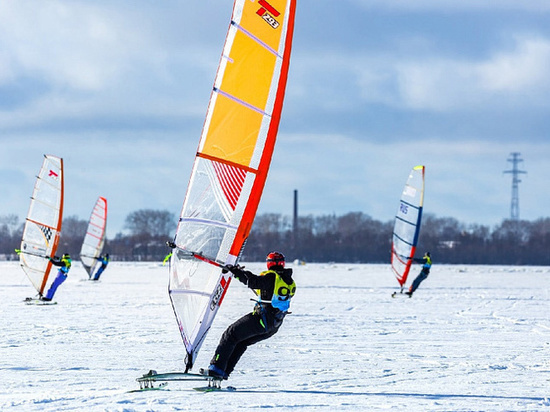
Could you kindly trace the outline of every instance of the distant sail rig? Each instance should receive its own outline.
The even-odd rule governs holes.
[[[251,229],[266,179],[276,139],[282,108],[290,59],[296,0],[236,0],[229,28],[214,85],[174,241],[176,246],[170,262],[169,294],[186,350],[186,371],[191,369],[201,346],[228,289],[232,274],[220,271],[223,265],[236,264]]]
[[[391,265],[394,273],[402,289],[406,282],[415,253],[420,231],[424,197],[425,175],[425,166],[417,166],[412,169],[400,198],[399,206],[395,217],[395,221],[392,239],[392,244]]]
[[[52,264],[46,257],[54,257],[57,249],[62,224],[64,193],[64,183],[63,160],[57,156],[46,155],[36,180],[27,217],[25,222],[19,256],[21,266],[24,271],[39,294],[43,295],[53,281],[49,276]]]
[[[84,268],[87,272],[89,277],[92,276],[98,263],[98,259],[101,254],[105,243],[107,216],[107,200],[103,197],[99,197],[96,202],[90,216],[86,232],[80,252],[80,258]]]

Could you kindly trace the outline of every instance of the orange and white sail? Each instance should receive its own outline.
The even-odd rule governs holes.
[[[176,247],[171,259],[169,293],[187,353],[186,362],[187,370],[191,368],[230,283],[231,273],[222,274],[220,265],[236,263],[251,229],[267,176],[279,125],[290,59],[296,0],[235,0],[232,17],[210,100],[203,129],[178,225],[174,242]]]
[[[46,155],[36,180],[28,214],[25,223],[19,255],[20,259],[20,264],[39,294],[43,295],[53,281],[49,276],[52,264],[47,258],[54,257],[57,249],[62,223],[64,192],[64,183],[63,160],[57,156]]]
[[[96,202],[90,216],[86,232],[80,252],[80,258],[83,265],[90,278],[94,272],[105,243],[107,216],[107,200],[103,197],[99,197]]]
[[[396,214],[394,228],[392,238],[392,244],[391,265],[395,275],[401,287],[403,287],[407,279],[414,256],[416,251],[420,230],[424,197],[424,184],[425,166],[416,166],[411,171],[401,195],[398,209]]]

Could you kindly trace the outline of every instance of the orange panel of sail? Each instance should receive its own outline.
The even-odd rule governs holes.
[[[262,122],[263,118],[262,114],[236,101],[222,95],[218,95],[216,101],[216,106],[213,112],[208,134],[206,138],[202,149],[202,153],[226,160],[235,163],[248,166],[250,162],[255,149],[258,136],[258,131]],[[238,137],[239,144],[234,144],[237,137]]]

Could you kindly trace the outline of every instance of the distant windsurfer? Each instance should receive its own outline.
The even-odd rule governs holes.
[[[415,279],[410,287],[408,292],[405,292],[410,298],[419,286],[421,282],[425,280],[428,277],[432,263],[430,252],[426,252],[423,258],[412,258],[413,262],[423,264],[421,271]]]
[[[67,278],[72,262],[70,255],[68,253],[64,253],[61,259],[56,259],[49,257],[46,258],[51,261],[53,265],[58,266],[59,268],[56,278],[45,296],[40,297],[41,300],[46,301],[51,301],[57,289]]]
[[[101,264],[101,265],[98,269],[93,277],[91,277],[91,280],[97,281],[98,280],[110,261],[109,253],[104,255],[96,258]]]
[[[208,375],[218,379],[227,379],[241,357],[249,346],[272,336],[277,332],[289,310],[290,302],[295,293],[296,285],[292,278],[292,269],[285,267],[285,256],[279,252],[272,252],[267,255],[266,261],[268,270],[256,275],[248,271],[243,270],[243,267],[230,265],[226,267],[241,283],[256,291],[259,297],[252,313],[247,314],[228,327],[222,336],[213,358],[208,369]]]

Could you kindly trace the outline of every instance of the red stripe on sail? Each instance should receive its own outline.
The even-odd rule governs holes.
[[[223,192],[233,211],[234,210],[239,199],[246,176],[246,171],[231,165],[217,162],[212,162],[217,177]]]
[[[228,289],[229,285],[231,281],[231,277],[227,278],[227,281],[226,278],[222,277],[221,281],[220,283],[223,289],[223,292],[219,300],[218,305],[219,306],[221,306],[223,300]]]
[[[259,0],[258,4],[262,6],[273,15],[277,18],[280,14],[273,6],[266,1],[264,0]],[[263,10],[262,14],[265,13],[265,10]],[[258,11],[258,14],[260,14],[260,11]]]

